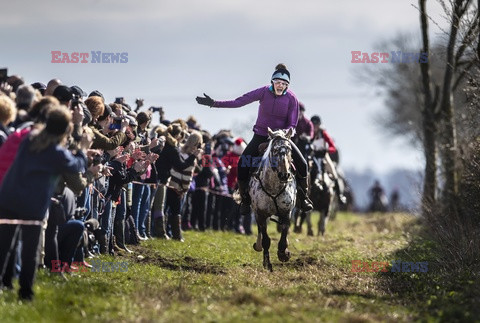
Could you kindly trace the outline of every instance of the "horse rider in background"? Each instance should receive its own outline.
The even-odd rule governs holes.
[[[340,188],[338,176],[335,165],[330,157],[330,154],[335,154],[337,150],[333,141],[330,136],[327,132],[321,125],[321,120],[318,115],[314,115],[311,119],[311,123],[313,124],[314,132],[313,138],[310,145],[314,158],[324,159],[325,163],[325,169],[321,169],[322,172],[326,170],[329,173],[334,177],[335,191],[341,204],[346,204],[346,198]]]

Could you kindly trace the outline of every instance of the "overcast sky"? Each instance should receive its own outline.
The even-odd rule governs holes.
[[[379,172],[399,167],[414,169],[423,169],[422,154],[400,140],[392,140],[381,133],[374,120],[384,108],[382,99],[372,94],[351,75],[360,64],[351,64],[351,50],[370,51],[378,41],[394,37],[397,32],[419,33],[419,13],[411,4],[418,1],[404,0],[341,0],[337,1],[301,0],[296,1],[272,0],[135,1],[115,0],[58,1],[48,0],[27,3],[23,1],[2,1],[0,13],[0,66],[9,67],[9,74],[21,74],[29,84],[39,80],[46,84],[52,77],[58,77],[67,85],[78,85],[88,92],[99,89],[110,103],[117,96],[123,96],[131,106],[136,97],[143,97],[147,106],[164,106],[169,120],[194,114],[203,127],[213,133],[222,128],[238,128],[240,124],[251,130],[258,108],[257,103],[238,109],[210,109],[196,104],[194,98],[204,92],[219,100],[233,99],[246,92],[268,84],[276,63],[285,62],[291,73],[291,88],[306,105],[308,115],[318,114],[341,150],[343,168],[361,170],[369,167]],[[55,50],[69,53],[94,51],[128,53],[128,64],[53,64],[51,54]],[[434,1],[428,1],[428,9],[433,18],[442,25],[441,10]],[[431,23],[432,37],[441,32]],[[403,48],[384,48],[386,53]]]

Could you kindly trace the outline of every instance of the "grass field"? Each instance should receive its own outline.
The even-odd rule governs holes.
[[[273,223],[269,228],[272,238],[271,257],[275,272],[271,273],[262,268],[262,254],[254,251],[252,247],[255,237],[222,232],[184,232],[185,244],[174,241],[149,240],[134,248],[135,254],[119,257],[99,257],[103,261],[128,261],[128,271],[112,273],[85,272],[68,275],[68,282],[55,275],[40,270],[35,286],[36,298],[32,303],[23,304],[17,300],[16,291],[3,291],[0,295],[0,322],[23,321],[67,322],[86,321],[231,322],[253,321],[257,322],[390,321],[473,321],[479,313],[479,280],[469,273],[461,273],[454,276],[436,269],[433,246],[429,241],[417,238],[421,228],[414,217],[402,214],[378,214],[357,216],[352,214],[340,213],[335,221],[328,223],[326,237],[308,237],[304,234],[289,234],[291,261],[281,264],[275,255],[279,236]],[[352,260],[373,261],[429,261],[428,273],[366,272],[352,272]]]

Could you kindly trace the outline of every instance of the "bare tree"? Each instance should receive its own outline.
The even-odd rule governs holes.
[[[444,203],[448,210],[454,215],[457,213],[458,180],[457,151],[457,135],[454,114],[455,108],[453,102],[453,86],[461,81],[460,80],[454,81],[454,76],[461,60],[465,53],[465,49],[472,43],[472,35],[478,26],[476,22],[468,27],[467,31],[463,38],[459,41],[460,45],[456,48],[462,19],[467,12],[472,2],[471,0],[453,0],[452,5],[449,38],[446,53],[445,69],[442,88],[440,105],[438,110],[441,115],[442,128],[441,135],[441,156],[445,181],[443,192]],[[465,72],[458,77],[464,78]]]
[[[435,193],[437,186],[436,174],[437,172],[437,149],[436,140],[438,113],[435,112],[438,99],[438,85],[434,95],[432,92],[430,65],[427,59],[426,63],[420,64],[424,99],[424,104],[422,108],[423,145],[425,160],[425,171],[422,200],[422,210],[423,214],[429,211],[431,206],[435,203],[436,199]],[[421,28],[423,46],[422,53],[430,53],[428,30],[428,18],[426,12],[426,0],[419,0]]]

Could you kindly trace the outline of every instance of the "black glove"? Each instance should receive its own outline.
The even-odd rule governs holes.
[[[204,93],[204,97],[200,97],[198,96],[197,95],[196,100],[198,104],[204,105],[212,107],[213,106],[215,101],[210,97]]]

